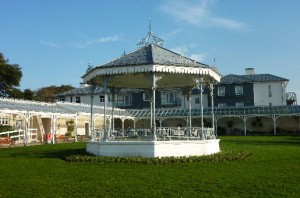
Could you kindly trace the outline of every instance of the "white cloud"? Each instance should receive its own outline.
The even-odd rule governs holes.
[[[74,43],[72,44],[74,47],[82,49],[92,45],[104,43],[111,42],[119,41],[118,40],[122,37],[118,35],[114,35],[112,36],[102,37],[98,38],[94,38],[92,39],[84,37],[84,39],[87,41],[80,43]]]
[[[192,60],[195,60],[199,62],[203,62],[204,60],[204,55],[202,54],[191,54],[190,57]]]
[[[191,58],[193,60],[195,60],[199,62],[203,62],[204,60],[204,54],[198,53],[194,53],[190,54],[189,51],[196,46],[192,44],[191,45],[185,46],[178,46],[170,49],[170,50],[179,54],[183,56]]]
[[[40,43],[41,43],[47,46],[55,48],[59,48],[61,47],[57,44],[53,42],[49,42],[41,40]]]
[[[164,39],[167,39],[177,34],[183,30],[180,29],[175,29],[175,30],[162,34],[160,37]]]
[[[185,55],[188,51],[188,48],[184,46],[178,46],[176,47],[170,49],[170,50],[177,53],[181,55]]]
[[[209,9],[218,2],[215,0],[200,0],[195,3],[190,2],[192,1],[169,0],[164,4],[160,7],[162,11],[168,14],[178,20],[184,21],[188,23],[199,27],[210,26],[214,26],[228,29],[241,30],[246,30],[249,28],[247,24],[231,19],[214,16]]]
[[[112,42],[119,40],[120,36],[118,35],[113,35],[115,36],[102,37],[95,40],[99,43]]]

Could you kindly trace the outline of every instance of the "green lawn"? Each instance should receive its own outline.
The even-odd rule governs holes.
[[[300,197],[300,137],[282,136],[278,137],[268,136],[252,136],[250,137],[220,137],[221,150],[236,150],[249,151],[253,154],[245,161],[219,162],[184,163],[163,165],[153,164],[100,163],[68,162],[64,161],[61,156],[84,152],[85,143],[71,143],[0,149],[0,197],[128,197]]]

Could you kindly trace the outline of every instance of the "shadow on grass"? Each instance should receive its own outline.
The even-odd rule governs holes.
[[[263,139],[262,140],[261,135],[258,139],[256,136],[247,136],[244,138],[241,137],[237,139],[226,139],[225,137],[223,141],[237,144],[250,145],[272,146],[300,146],[300,137],[298,136],[291,136],[287,137],[277,136],[267,136]]]
[[[13,158],[56,158],[65,160],[67,156],[74,155],[88,155],[90,154],[86,152],[86,148],[68,148],[68,146],[59,147],[50,145],[45,145],[41,146],[29,147],[24,147],[16,149],[12,149],[10,154],[9,156]]]

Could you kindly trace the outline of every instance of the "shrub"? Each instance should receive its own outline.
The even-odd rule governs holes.
[[[74,128],[75,128],[74,125],[74,120],[72,119],[68,121],[66,121],[67,129],[67,133],[65,133],[65,135],[67,138],[71,138],[73,136]]]
[[[13,130],[12,127],[13,126],[1,125],[0,126],[0,132],[12,131]]]
[[[215,162],[238,161],[243,161],[247,159],[247,158],[252,154],[246,151],[224,151],[215,154],[204,156],[200,156],[178,157],[160,157],[162,158],[157,157],[153,158],[139,157],[115,157],[103,156],[81,155],[74,155],[68,156],[64,159],[69,162],[89,162],[112,163],[127,163],[150,164],[165,164],[180,163],[203,162]]]

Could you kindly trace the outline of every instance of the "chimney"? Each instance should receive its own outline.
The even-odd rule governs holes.
[[[245,75],[254,75],[255,74],[254,69],[255,68],[246,68],[245,71]]]
[[[88,86],[88,84],[84,83],[80,83],[80,88],[83,88]]]

